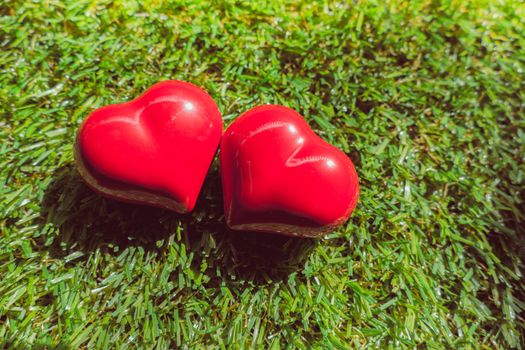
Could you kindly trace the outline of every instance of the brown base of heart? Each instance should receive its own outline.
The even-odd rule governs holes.
[[[229,222],[228,225],[231,229],[239,231],[247,231],[271,233],[295,237],[312,238],[318,238],[334,231],[339,225],[322,226],[318,227],[301,227],[279,223],[256,223],[232,225]]]
[[[152,206],[177,212],[183,214],[188,212],[186,208],[182,205],[168,196],[158,193],[151,192],[132,185],[130,185],[106,178],[101,175],[96,174],[94,170],[90,169],[89,165],[84,160],[77,140],[75,144],[75,160],[79,173],[88,186],[101,195],[109,198],[130,203]]]

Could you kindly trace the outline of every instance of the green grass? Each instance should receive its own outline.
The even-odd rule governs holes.
[[[220,1],[141,4],[104,1],[0,1],[0,348],[259,348],[263,349],[328,348],[523,348],[525,344],[525,203],[525,5],[517,1],[394,1],[302,3],[280,0],[269,3]],[[74,169],[72,147],[78,126],[91,110],[106,104],[129,100],[157,81],[168,79],[184,79],[205,88],[216,100],[227,124],[245,110],[262,103],[280,103],[300,111],[317,133],[349,154],[359,172],[362,194],[352,218],[339,230],[318,241],[231,232],[224,227],[217,164],[213,168],[194,214],[186,216],[102,199],[85,187]]]

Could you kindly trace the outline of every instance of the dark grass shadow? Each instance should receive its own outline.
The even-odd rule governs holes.
[[[247,281],[259,284],[285,279],[291,272],[301,269],[306,259],[316,246],[318,240],[248,232],[231,231],[224,223],[220,177],[216,163],[214,164],[203,187],[195,209],[191,214],[181,215],[165,210],[120,202],[101,197],[86,186],[73,164],[57,170],[50,185],[47,189],[43,200],[39,224],[45,228],[41,244],[47,246],[52,257],[60,259],[80,250],[84,256],[75,261],[88,259],[90,254],[96,251],[117,255],[129,247],[136,246],[157,254],[164,254],[168,244],[182,244],[188,252],[194,252],[192,267],[198,270],[205,259],[211,283],[227,280],[238,282]]]

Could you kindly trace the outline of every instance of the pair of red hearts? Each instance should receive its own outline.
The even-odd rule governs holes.
[[[295,111],[282,106],[266,105],[253,108],[235,120],[224,134],[221,115],[213,99],[203,90],[189,83],[171,80],[155,84],[142,95],[131,102],[106,106],[96,110],[85,120],[79,131],[76,146],[76,159],[81,176],[97,192],[114,199],[166,208],[181,213],[190,212],[194,207],[202,185],[220,142],[220,161],[226,223],[233,229],[269,232],[300,236],[315,237],[329,232],[348,219],[357,202],[359,191],[357,175],[350,159],[340,150],[324,141],[313,132],[303,118]]]

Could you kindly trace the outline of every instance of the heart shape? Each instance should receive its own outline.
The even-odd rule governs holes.
[[[193,209],[204,180],[217,149],[223,130],[222,118],[217,106],[211,97],[203,90],[187,82],[170,80],[155,84],[139,97],[132,101],[103,107],[94,111],[83,123],[78,133],[76,145],[76,160],[80,174],[88,184],[99,193],[114,199],[166,208],[181,213],[186,213]]]
[[[358,179],[353,163],[342,151],[327,143],[315,134],[300,114],[286,107],[274,105],[266,105],[251,109],[235,120],[225,133],[221,142],[220,161],[226,222],[232,229],[269,232],[298,236],[315,237],[332,231],[347,220],[357,204],[359,193]]]

